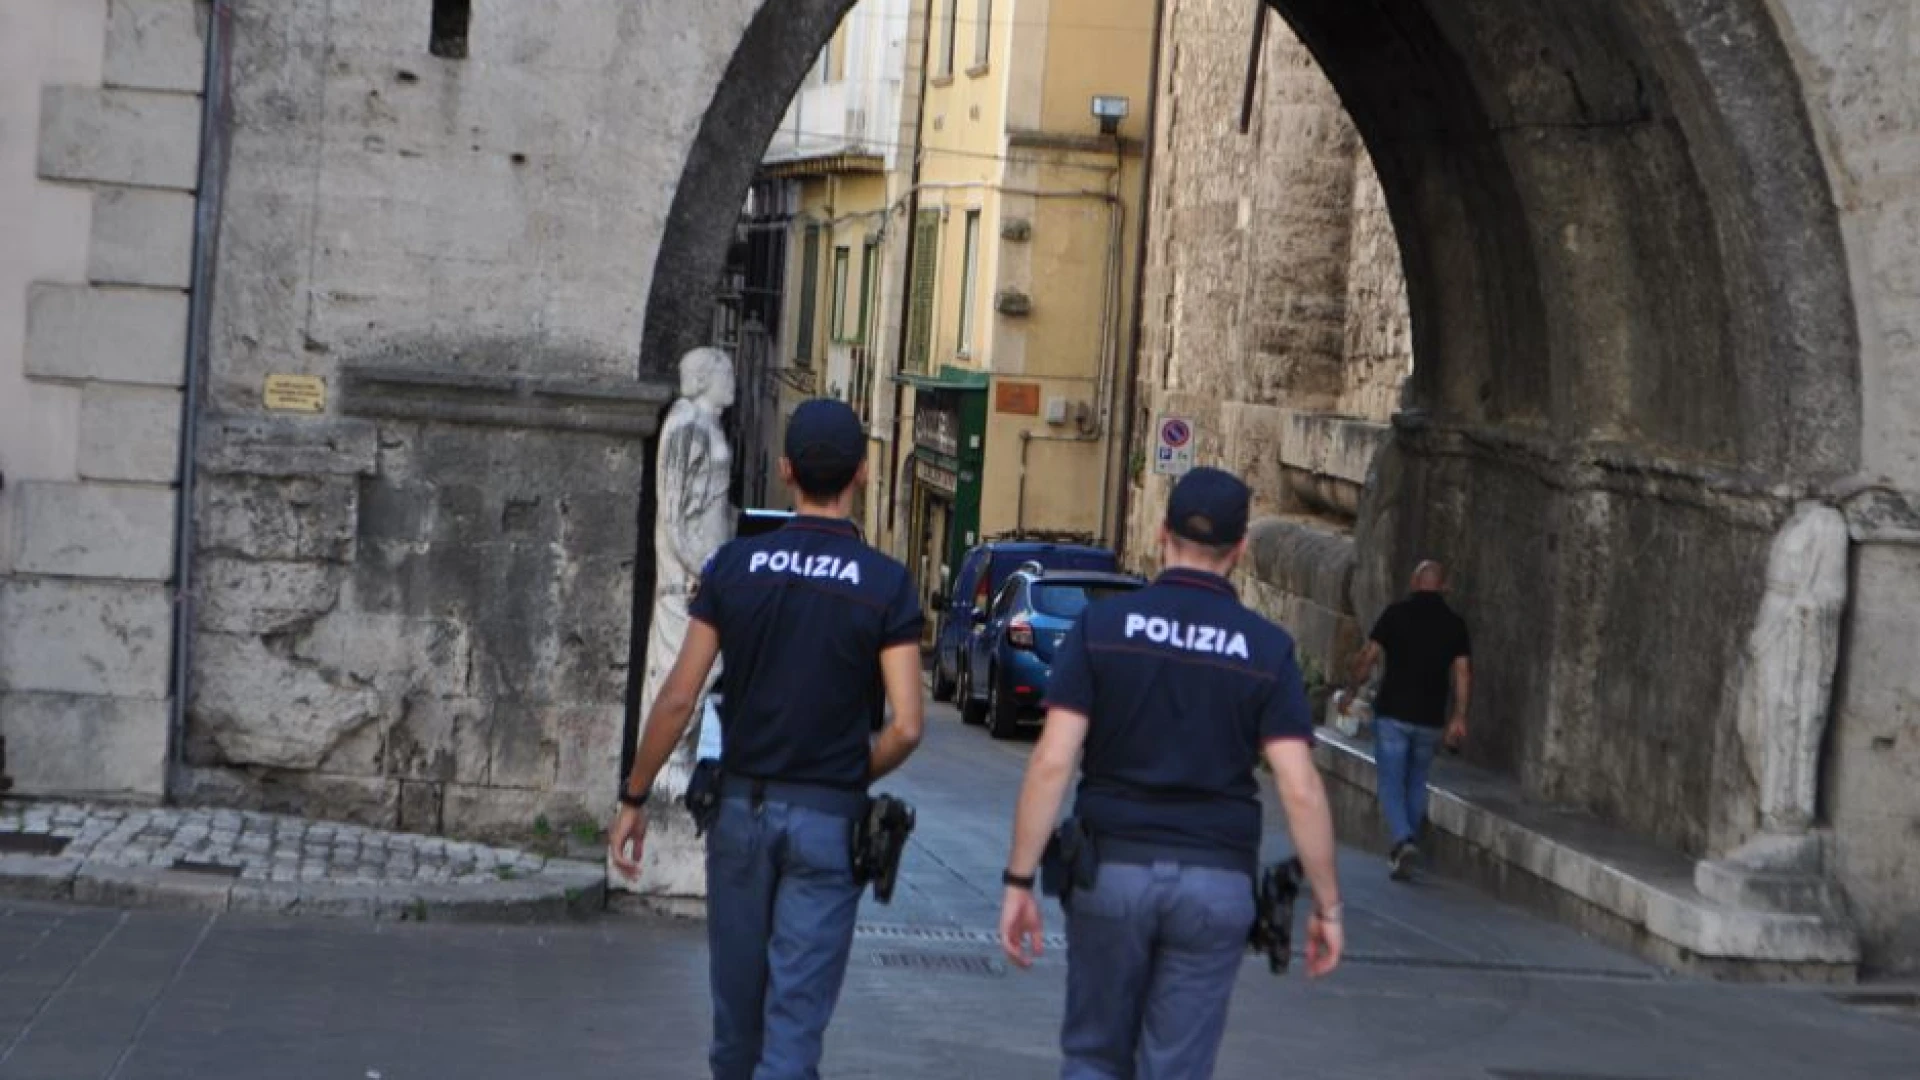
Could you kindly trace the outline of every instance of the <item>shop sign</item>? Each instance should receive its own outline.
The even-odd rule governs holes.
[[[957,480],[954,471],[924,458],[920,458],[915,461],[915,480],[926,488],[952,496],[957,493]]]
[[[914,424],[915,444],[954,459],[959,456],[959,424],[957,411],[934,406],[923,397],[915,413]]]

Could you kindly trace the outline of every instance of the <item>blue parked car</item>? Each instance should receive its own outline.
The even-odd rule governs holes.
[[[932,604],[939,617],[932,668],[932,695],[936,701],[952,701],[966,660],[969,642],[977,628],[973,614],[986,609],[991,597],[996,596],[1009,577],[1019,567],[1032,561],[1047,569],[1069,569],[1114,572],[1118,568],[1116,555],[1109,549],[1080,544],[1009,540],[994,540],[976,546],[967,553],[953,582],[951,595],[934,595]]]
[[[1011,574],[987,611],[976,615],[982,626],[973,639],[962,674],[958,697],[962,719],[969,723],[985,722],[994,738],[1010,738],[1022,724],[1039,721],[1038,707],[1045,696],[1057,646],[1090,603],[1145,586],[1143,578],[1115,573],[1048,569],[1029,563]]]

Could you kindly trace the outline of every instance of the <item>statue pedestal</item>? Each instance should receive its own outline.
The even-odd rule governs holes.
[[[1798,834],[1764,833],[1721,858],[1702,860],[1695,865],[1694,882],[1698,891],[1713,902],[1739,909],[1772,913],[1816,916],[1837,921],[1845,920],[1845,905],[1838,891],[1825,874],[1825,844],[1823,835],[1812,831]]]
[[[686,901],[689,909],[699,909],[706,895],[705,838],[697,835],[693,822],[682,802],[694,763],[680,761],[677,754],[660,772],[649,800],[647,831],[638,878],[625,877],[608,861],[608,888],[613,890],[671,901]],[[720,756],[720,725],[713,694],[705,697],[698,720],[697,750],[692,761]],[[674,914],[679,910],[671,903],[666,905]]]

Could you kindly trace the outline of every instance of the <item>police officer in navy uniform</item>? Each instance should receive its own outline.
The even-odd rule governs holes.
[[[1160,537],[1163,572],[1150,586],[1091,604],[1063,642],[1051,673],[1044,731],[1030,761],[1018,805],[1000,928],[1003,950],[1022,968],[1041,950],[1041,918],[1034,878],[1077,762],[1082,772],[1074,814],[1091,838],[1099,866],[1091,885],[1069,893],[1067,923],[1069,975],[1062,1041],[1065,1079],[1211,1077],[1233,987],[1256,915],[1253,894],[1262,816],[1254,770],[1262,755],[1272,768],[1297,853],[1313,892],[1307,944],[1308,974],[1322,976],[1336,967],[1343,947],[1333,833],[1325,792],[1311,757],[1312,725],[1291,636],[1241,605],[1227,577],[1244,552],[1250,492],[1239,479],[1215,468],[1188,472],[1172,490]]]
[[[637,873],[645,830],[645,796],[687,726],[716,656],[724,653],[720,806],[708,839],[708,918],[713,1019],[710,1063],[714,1080],[799,1080],[817,1077],[822,1043],[846,971],[860,891],[851,863],[851,829],[867,807],[867,785],[905,762],[922,737],[921,610],[905,567],[865,545],[848,517],[855,490],[865,479],[865,435],[855,414],[842,402],[818,399],[803,403],[790,417],[780,475],[795,490],[797,515],[778,531],[730,542],[717,551],[701,577],[685,642],[652,707],[610,836],[611,855],[622,873]],[[883,688],[894,719],[874,738],[870,725]]]

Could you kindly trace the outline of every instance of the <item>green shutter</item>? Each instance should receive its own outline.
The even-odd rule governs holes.
[[[853,338],[856,343],[863,344],[867,343],[872,291],[875,281],[879,247],[876,242],[869,240],[864,247],[861,270],[859,311],[858,315],[859,321]]]
[[[818,288],[820,229],[816,226],[810,226],[805,230],[800,295],[800,304],[796,356],[801,362],[810,362],[813,357],[813,345]]]
[[[940,212],[936,210],[920,211],[917,217],[913,266],[911,270],[911,304],[907,344],[907,363],[914,371],[928,373],[931,350],[932,321],[937,277]]]

